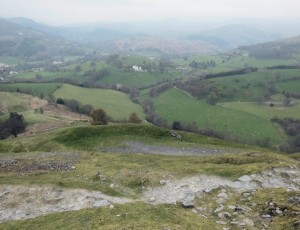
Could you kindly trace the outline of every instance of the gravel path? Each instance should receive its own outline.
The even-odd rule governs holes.
[[[230,153],[234,153],[238,152],[235,150],[227,149],[227,150],[215,148],[201,147],[193,147],[183,148],[173,147],[163,146],[147,145],[143,143],[135,141],[128,141],[124,143],[127,146],[121,147],[109,147],[103,150],[103,151],[107,152],[122,153],[128,153],[126,154],[133,153],[155,154],[164,155],[185,156],[202,155],[221,154]]]

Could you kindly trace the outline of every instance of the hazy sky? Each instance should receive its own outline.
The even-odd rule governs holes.
[[[44,22],[44,23],[60,25],[70,23],[105,21],[123,21],[146,20],[179,19],[182,20],[203,20],[239,18],[270,19],[291,19],[300,18],[300,0],[1,0],[0,17],[25,17]]]

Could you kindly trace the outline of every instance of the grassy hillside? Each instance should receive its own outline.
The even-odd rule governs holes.
[[[279,133],[269,120],[260,117],[255,115],[233,109],[226,108],[218,106],[213,106],[209,105],[205,102],[194,99],[178,89],[171,89],[154,99],[154,104],[157,112],[171,123],[174,121],[191,122],[195,122],[199,128],[214,129],[226,134],[226,136],[235,137],[243,141],[253,141],[271,137],[273,143],[280,143],[284,137]]]
[[[258,105],[257,103],[253,102],[228,102],[218,104],[224,107],[246,112],[252,114],[259,116],[266,119],[270,119],[274,117],[283,118],[290,117],[295,119],[299,119],[300,109],[300,105],[299,101],[295,106],[285,107],[279,106],[281,107],[271,107],[268,105]]]
[[[0,86],[0,91],[9,92],[15,92],[17,91],[35,96],[42,97],[40,96],[46,97],[50,96],[54,91],[62,85],[61,83],[1,83]]]
[[[0,111],[4,113],[13,112],[18,112],[25,111],[29,109],[30,109],[31,101],[32,97],[28,95],[22,95],[18,93],[14,93],[0,92]]]
[[[100,108],[104,109],[109,115],[116,119],[127,119],[132,112],[136,112],[140,118],[145,118],[141,107],[138,105],[130,101],[129,97],[125,94],[118,91],[109,90],[103,89],[96,89],[82,88],[65,84],[53,94],[57,98],[70,99],[74,99],[84,104],[88,104],[92,105],[95,109]]]
[[[118,70],[119,69],[112,68],[110,71],[110,75],[107,76],[103,78],[100,82],[112,84],[121,84],[133,86],[147,86],[152,84],[170,79],[174,79],[178,77],[178,73],[158,73],[138,72],[126,72]]]
[[[267,91],[268,85],[274,85],[274,90],[273,94],[277,93],[281,93],[282,91],[291,92],[299,92],[300,87],[300,83],[299,79],[294,79],[295,77],[299,77],[299,70],[259,70],[261,71],[251,73],[249,74],[224,77],[212,79],[212,81],[216,83],[224,95],[220,99],[220,101],[238,101],[255,102],[258,98],[263,96]]]
[[[110,125],[112,126],[66,128],[45,133],[37,136],[23,137],[13,140],[0,141],[0,159],[18,159],[17,171],[0,171],[0,184],[11,185],[44,185],[65,188],[82,188],[99,191],[114,196],[123,196],[135,198],[139,198],[145,187],[159,186],[162,179],[169,178],[183,178],[202,174],[217,175],[228,178],[235,179],[244,174],[251,174],[275,167],[285,167],[296,164],[294,159],[288,156],[249,146],[239,145],[228,142],[189,133],[179,132],[182,136],[184,141],[180,141],[172,137],[168,130],[148,125]],[[166,226],[185,229],[218,229],[219,227],[213,219],[200,217],[195,213],[178,205],[150,205],[137,202],[123,205],[114,205],[114,208],[105,207],[68,212],[50,214],[29,220],[11,221],[0,224],[0,229],[51,229],[55,228],[68,229],[80,229],[84,228],[99,229],[114,229],[124,227],[141,229],[160,229]],[[103,152],[103,147],[124,146],[125,141],[137,141],[157,146],[167,146],[182,149],[190,147],[206,147],[214,149],[222,148],[228,154],[200,156],[169,156],[145,154],[130,154]],[[66,162],[76,166],[74,170],[34,170],[30,167],[40,164],[46,165],[50,162]],[[105,180],[100,182],[97,176],[99,172],[105,176]],[[256,202],[266,202],[259,199],[255,196]]]
[[[15,176],[15,174],[0,173],[0,184],[46,184],[57,185],[70,188],[83,188],[99,190],[112,195],[137,196],[142,190],[142,186],[152,186],[159,185],[159,181],[166,175],[172,175],[177,178],[202,174],[213,174],[235,179],[245,174],[258,172],[268,168],[290,164],[294,161],[287,156],[274,153],[261,149],[232,143],[198,135],[180,132],[185,141],[179,141],[171,136],[168,130],[146,125],[111,125],[113,126],[95,127],[91,126],[87,127],[66,128],[45,133],[40,135],[20,138],[16,141],[12,140],[0,141],[0,158],[15,157],[22,159],[30,159],[24,162],[24,167],[34,159],[40,162],[51,162],[60,160],[76,162],[76,171],[54,171],[50,173],[39,171],[27,174]],[[197,147],[204,147],[214,149],[222,149],[229,154],[218,155],[180,156],[165,155],[110,153],[104,150],[108,147],[124,147],[126,141],[136,141],[153,145],[182,148]],[[94,179],[99,170],[105,175],[106,181],[102,183]],[[38,158],[44,152],[52,152],[63,153],[48,157]],[[250,151],[255,151],[259,153],[256,158],[251,156]],[[120,187],[110,188],[111,183],[119,184]],[[65,153],[71,153],[68,159]]]

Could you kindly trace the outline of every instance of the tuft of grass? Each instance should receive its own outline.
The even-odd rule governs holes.
[[[11,229],[78,229],[101,229],[105,230],[116,229],[143,229],[147,230],[158,229],[158,230],[170,228],[171,229],[188,229],[195,230],[218,229],[222,229],[217,224],[198,215],[192,212],[188,209],[184,209],[178,206],[172,205],[159,205],[153,206],[142,203],[133,203],[135,204],[116,205],[115,208],[111,209],[107,207],[103,207],[96,209],[87,209],[78,211],[58,213],[55,213],[29,220],[7,222],[7,223],[0,224],[0,228],[8,230]]]

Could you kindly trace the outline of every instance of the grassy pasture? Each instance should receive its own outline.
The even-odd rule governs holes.
[[[27,95],[22,95],[18,93],[12,93],[4,92],[0,92],[0,111],[5,112],[18,112],[25,111],[29,109],[30,109],[31,96]]]
[[[282,65],[294,65],[295,63],[295,59],[291,58],[292,59],[262,59],[250,57],[238,56],[236,57],[230,59],[230,60],[223,63],[219,64],[221,66],[235,68],[243,68],[249,66],[253,67],[262,68],[271,66]]]
[[[69,70],[67,71],[57,72],[41,71],[37,73],[35,72],[29,72],[16,75],[15,78],[20,79],[36,79],[37,74],[41,76],[43,80],[53,80],[57,78],[69,78],[77,80],[82,80],[81,76],[80,76],[73,70]]]
[[[229,108],[249,113],[249,114],[253,114],[266,119],[270,119],[276,116],[279,118],[284,118],[289,117],[297,119],[299,119],[300,115],[300,104],[298,103],[297,105],[289,107],[271,107],[267,105],[258,105],[257,103],[245,102],[227,102],[218,104],[226,108]]]
[[[158,82],[166,80],[170,80],[178,77],[178,73],[162,73],[164,74],[159,73],[139,72],[125,72],[115,68],[110,68],[110,75],[106,76],[98,82],[112,84],[122,84],[132,86],[147,86],[155,83]]]
[[[253,102],[257,100],[257,98],[263,95],[266,91],[266,84],[269,82],[275,82],[276,90],[280,93],[284,90],[291,92],[298,92],[300,88],[300,81],[297,80],[282,82],[282,80],[291,78],[299,76],[299,70],[261,70],[259,71],[244,75],[239,75],[212,79],[218,86],[220,90],[226,93],[226,91],[231,90],[235,87],[235,93],[230,96],[228,95],[219,99],[222,101],[227,101],[225,102],[234,101]]]
[[[23,62],[23,60],[19,58],[15,57],[7,56],[0,56],[0,63],[10,64],[10,65],[14,64],[18,64]]]
[[[123,118],[127,119],[132,112],[136,112],[140,118],[144,118],[144,114],[140,106],[130,101],[128,95],[118,91],[102,89],[97,89],[83,88],[64,84],[61,88],[54,92],[54,96],[57,98],[70,99],[74,99],[84,104],[88,104],[92,105],[95,109],[100,108],[104,109],[109,115],[116,119],[123,119]]]
[[[171,89],[154,99],[154,103],[157,113],[171,123],[178,120],[183,122],[195,122],[199,128],[214,129],[226,134],[228,136],[236,137],[243,141],[256,140],[258,139],[271,138],[273,143],[280,143],[284,138],[269,121],[256,115],[228,108],[217,106],[212,106],[202,101],[200,101],[190,97],[178,89]]]
[[[4,83],[0,84],[0,91],[9,92],[16,92],[18,88],[21,92],[27,92],[32,95],[40,97],[42,95],[45,97],[47,97],[51,95],[54,91],[62,85],[61,83]]]

